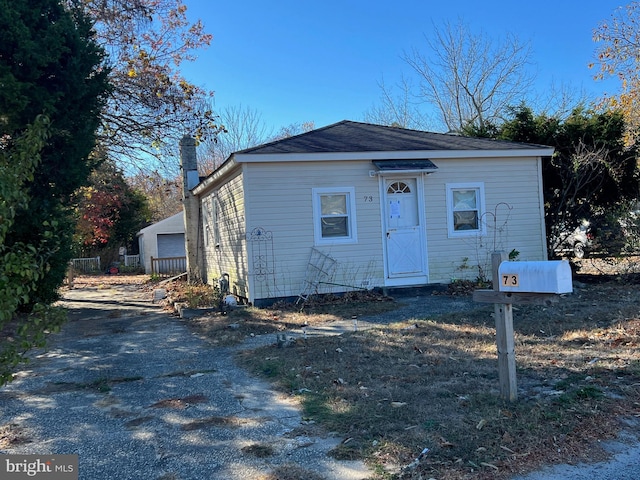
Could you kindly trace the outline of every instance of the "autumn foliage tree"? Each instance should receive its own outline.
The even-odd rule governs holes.
[[[77,220],[75,238],[79,256],[91,257],[97,255],[105,256],[103,252],[122,246],[127,247],[130,251],[136,248],[135,242],[137,232],[149,223],[149,211],[146,198],[143,194],[131,188],[125,179],[120,169],[111,161],[106,160],[91,173],[88,185],[84,186],[77,190],[75,199],[77,215]]]
[[[620,92],[616,95],[609,95],[602,100],[604,104],[623,113],[627,124],[625,139],[627,145],[637,144],[640,134],[640,2],[634,1],[623,7],[616,9],[609,20],[603,21],[594,32],[593,39],[598,45],[596,53],[598,59],[591,66],[597,68],[596,79],[603,79],[609,77],[617,77],[620,81]]]
[[[196,59],[196,52],[210,44],[213,35],[206,33],[200,21],[190,22],[187,16],[187,6],[180,0],[84,0],[84,11],[96,22],[97,40],[106,49],[110,71],[109,79],[114,89],[102,116],[99,143],[109,156],[130,170],[134,167],[147,170],[153,159],[158,160],[160,166],[166,166],[166,159],[174,155],[180,138],[186,133],[198,138],[215,137],[219,128],[212,110],[202,107],[211,93],[188,81],[180,72],[181,64]]]

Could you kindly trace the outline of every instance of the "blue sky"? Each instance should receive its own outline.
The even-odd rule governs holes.
[[[463,20],[474,31],[481,30],[492,37],[501,38],[508,32],[517,35],[521,42],[530,42],[537,93],[544,93],[553,84],[568,84],[593,96],[615,93],[616,82],[596,82],[588,65],[593,59],[596,45],[592,39],[593,30],[624,2],[608,0],[539,0],[532,2],[497,0],[459,0],[439,1],[397,0],[393,1],[327,0],[310,2],[285,0],[237,0],[233,1],[185,0],[190,19],[200,18],[214,38],[209,49],[199,52],[198,60],[182,68],[183,73],[190,81],[215,91],[216,107],[241,105],[258,111],[267,125],[276,129],[286,125],[311,121],[320,127],[346,119],[362,121],[366,111],[379,101],[381,80],[390,85],[411,70],[401,58],[403,53],[425,45],[424,38],[438,22]]]

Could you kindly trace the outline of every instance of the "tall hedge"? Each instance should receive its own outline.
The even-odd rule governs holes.
[[[95,42],[91,22],[79,11],[58,0],[34,0],[26,1],[0,0],[0,135],[0,384],[10,379],[11,369],[30,346],[43,344],[44,332],[59,325],[61,316],[50,307],[63,280],[71,252],[73,225],[69,200],[73,192],[86,181],[94,165],[91,157],[100,115],[109,89],[103,51]]]

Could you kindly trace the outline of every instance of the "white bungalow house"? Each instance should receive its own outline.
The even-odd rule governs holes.
[[[144,265],[145,273],[149,274],[153,272],[152,259],[165,258],[183,258],[186,256],[185,243],[185,235],[184,212],[182,211],[172,216],[141,229],[137,234],[140,254],[140,261]],[[184,271],[184,260],[180,262],[182,271]],[[160,268],[168,267],[165,265]]]
[[[521,260],[547,260],[541,168],[542,158],[552,156],[552,147],[432,133],[347,121],[232,154],[221,166],[187,192],[197,199],[198,246],[194,259],[202,279],[213,284],[227,274],[231,292],[259,306],[278,299],[379,287],[386,288],[449,283],[454,279],[490,276],[490,256],[494,250],[517,251]],[[186,175],[196,167],[183,165]]]

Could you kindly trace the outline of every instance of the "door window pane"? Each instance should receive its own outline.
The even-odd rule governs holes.
[[[411,188],[406,183],[399,181],[398,182],[394,182],[389,185],[387,189],[387,193],[389,194],[400,193],[411,193]]]

